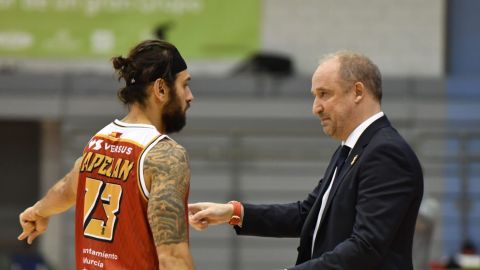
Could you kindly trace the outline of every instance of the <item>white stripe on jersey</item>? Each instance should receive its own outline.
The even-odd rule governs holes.
[[[125,123],[116,119],[114,122],[108,125],[97,134],[108,135],[113,132],[117,132],[122,133],[121,137],[122,139],[131,140],[136,142],[144,147],[145,147],[160,134],[157,130],[153,125],[143,124],[133,124]]]
[[[145,158],[150,150],[161,140],[167,137],[166,135],[161,135],[145,149],[141,155],[139,163],[139,170],[138,168],[139,173],[139,177],[141,186],[144,193],[147,198],[149,198],[149,192],[146,186],[146,185],[143,172],[144,168],[144,162]]]

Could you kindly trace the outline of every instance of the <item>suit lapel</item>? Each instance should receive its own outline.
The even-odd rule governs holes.
[[[345,163],[340,174],[336,176],[331,188],[330,192],[322,217],[320,226],[323,224],[325,215],[327,212],[331,204],[337,190],[341,183],[344,181],[345,177],[353,167],[357,165],[358,161],[359,160],[364,149],[376,132],[380,129],[391,125],[385,115],[371,124],[362,134],[359,138],[351,152],[347,158]]]
[[[363,151],[364,147],[359,147],[355,146],[352,150],[345,163],[340,174],[336,176],[331,188],[321,220],[323,224],[325,214],[329,208],[337,190],[341,183],[343,182],[344,178],[352,168],[356,165],[356,161],[360,158],[361,154]]]

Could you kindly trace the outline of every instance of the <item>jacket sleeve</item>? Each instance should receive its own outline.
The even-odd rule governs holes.
[[[423,181],[421,168],[414,154],[397,145],[389,144],[379,146],[366,157],[358,174],[358,193],[354,226],[350,237],[339,244],[333,250],[324,253],[320,256],[288,269],[297,270],[317,269],[330,270],[357,270],[360,265],[362,269],[374,269],[380,266],[386,256],[393,260],[396,255],[386,253],[395,237],[401,237],[398,231],[404,229],[399,226],[408,219],[413,228],[418,210],[418,204],[411,201],[420,201],[423,193]],[[398,269],[405,269],[409,267],[405,266]],[[398,261],[396,265],[405,263]]]
[[[238,235],[245,235],[269,237],[299,237],[303,224],[318,195],[318,191],[322,180],[320,180],[319,183],[312,192],[310,192],[304,200],[285,204],[267,204],[257,205],[245,203],[244,206],[244,215],[242,227],[234,226],[235,230]]]

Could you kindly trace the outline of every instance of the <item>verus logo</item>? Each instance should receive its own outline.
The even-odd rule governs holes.
[[[89,143],[89,148],[92,148],[93,145],[95,145],[93,149],[94,150],[98,150],[102,148],[102,144],[103,140],[99,139],[98,140],[96,139],[92,139]]]

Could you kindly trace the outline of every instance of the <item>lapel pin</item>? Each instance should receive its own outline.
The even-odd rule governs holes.
[[[351,162],[351,165],[353,165],[356,161],[358,157],[358,155],[355,155]]]

